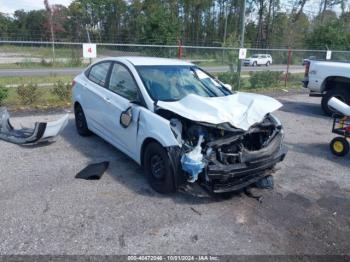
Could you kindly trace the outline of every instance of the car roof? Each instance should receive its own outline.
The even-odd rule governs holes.
[[[170,65],[187,66],[191,66],[195,65],[185,60],[173,59],[165,58],[151,57],[134,56],[130,57],[121,57],[109,58],[109,60],[117,60],[121,61],[126,60],[128,61],[135,66],[150,66],[154,65],[158,66],[162,65],[165,66]]]

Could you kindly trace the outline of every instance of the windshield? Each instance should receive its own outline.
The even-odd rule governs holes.
[[[260,56],[256,54],[251,56],[253,58],[258,58]]]
[[[206,97],[215,97],[228,95],[232,93],[224,87],[216,80],[198,68],[187,66],[138,66],[136,68],[150,96],[156,101],[160,100],[163,101],[174,101],[179,100],[190,94],[194,94]]]

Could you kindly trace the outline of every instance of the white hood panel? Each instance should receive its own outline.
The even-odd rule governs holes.
[[[156,104],[162,108],[173,112],[188,119],[199,122],[203,122],[213,124],[229,123],[233,126],[247,131],[251,126],[262,121],[267,114],[277,110],[283,105],[275,99],[267,96],[242,92],[238,92],[228,96],[218,97],[204,97],[193,94],[188,95],[179,101],[171,102],[160,101]]]

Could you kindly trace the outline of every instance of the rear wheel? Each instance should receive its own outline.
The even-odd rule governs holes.
[[[271,62],[267,61],[266,66],[267,67],[271,64],[269,63]]]
[[[334,88],[329,90],[323,97],[321,103],[322,110],[323,110],[325,114],[330,116],[336,112],[334,109],[328,106],[328,101],[333,97],[335,97],[349,105],[350,105],[350,91],[349,91],[344,88],[341,88],[337,87],[339,88]]]
[[[174,180],[174,176],[170,161],[167,153],[165,149],[159,144],[155,142],[151,142],[146,148],[144,154],[144,166],[148,181],[153,189],[159,193],[165,194],[174,192],[176,189]]]
[[[330,144],[330,148],[332,153],[337,156],[345,156],[349,151],[349,144],[347,140],[345,138],[341,137],[337,137],[333,139]]]
[[[75,117],[75,121],[77,132],[82,136],[88,136],[92,134],[90,130],[88,128],[84,112],[82,108],[79,104],[77,104],[74,109]]]

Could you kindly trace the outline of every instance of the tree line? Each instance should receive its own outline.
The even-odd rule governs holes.
[[[67,7],[60,5],[50,5],[49,0],[45,0],[45,9],[31,11],[17,10],[11,15],[0,13],[0,39],[16,40],[51,41],[54,37],[54,41],[127,43],[162,44],[176,44],[180,41],[186,45],[231,46],[235,47],[239,46],[240,26],[243,0],[75,0]],[[307,3],[312,0],[246,0],[246,21],[245,46],[256,48],[297,48],[320,49],[328,48],[346,50],[350,48],[350,16],[348,0],[320,0],[318,8],[306,9]]]

